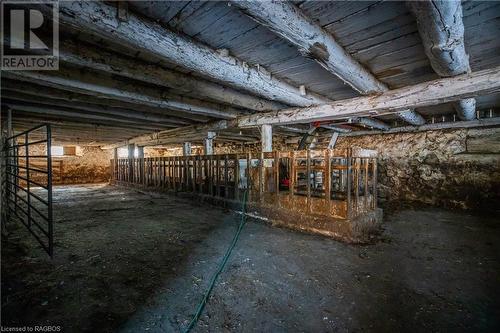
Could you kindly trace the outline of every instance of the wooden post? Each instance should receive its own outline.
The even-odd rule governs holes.
[[[266,124],[261,126],[261,138],[262,152],[271,152],[272,150],[272,125],[268,125]]]
[[[368,180],[369,164],[370,158],[367,157],[365,158],[364,159],[365,166],[364,171],[365,175],[364,184],[364,210],[367,211],[369,207],[368,208],[368,203],[369,185]]]
[[[204,145],[205,155],[213,155],[214,151],[213,150],[213,141],[216,135],[216,133],[211,131],[209,131],[205,140],[204,141]]]
[[[325,165],[324,172],[324,178],[323,180],[324,184],[325,197],[328,201],[328,205],[330,205],[331,197],[331,158],[330,160],[331,150],[327,149],[324,154]]]

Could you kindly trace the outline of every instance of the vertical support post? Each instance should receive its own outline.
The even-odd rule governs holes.
[[[239,200],[239,187],[240,175],[239,156],[237,153],[234,160],[234,199]]]
[[[144,148],[143,146],[139,146],[137,147],[138,153],[138,165],[139,163],[138,170],[138,180],[137,178],[138,183],[143,183],[144,173]]]
[[[134,144],[129,144],[127,145],[128,153],[128,168],[129,166],[128,175],[128,182],[133,182],[133,165],[132,163],[134,158],[135,146]]]
[[[272,152],[272,125],[265,124],[267,125],[261,125],[261,136],[262,152]]]
[[[308,212],[310,212],[311,204],[311,160],[310,149],[307,149],[306,162],[306,174],[307,194],[307,200]]]
[[[192,153],[192,146],[190,142],[184,142],[183,145],[183,156],[190,156]]]
[[[373,208],[376,209],[377,207],[377,165],[378,160],[379,159],[375,158],[373,160],[373,192],[372,196],[373,204]]]
[[[280,168],[280,155],[278,151],[275,151],[274,154],[274,174],[276,199],[278,203],[279,197],[278,199],[279,194],[279,190]]]
[[[205,155],[213,155],[214,152],[213,147],[213,141],[216,136],[216,133],[214,132],[209,131],[205,140],[204,141],[204,151]]]
[[[114,181],[118,180],[118,148],[114,148],[113,151],[113,161],[114,161],[113,165],[114,169],[113,178]]]
[[[251,201],[252,197],[251,198],[252,193],[251,188],[251,182],[250,175],[251,175],[250,171],[251,163],[251,154],[249,153],[248,152],[246,156],[247,162],[246,173],[246,177],[247,185],[246,183],[247,189],[247,197],[248,201]]]
[[[352,199],[351,195],[352,189],[352,159],[350,149],[346,158],[347,168],[347,218],[351,218],[352,202],[351,204]]]
[[[228,196],[228,176],[228,156],[229,155],[225,154],[224,159],[224,197],[227,198]]]
[[[364,210],[367,211],[368,211],[369,206],[368,205],[369,185],[368,179],[369,167],[369,163],[370,159],[368,158],[364,158],[364,167],[365,165],[364,171],[365,175],[364,182]]]
[[[295,179],[295,154],[293,150],[290,154],[290,161],[289,180],[289,189],[290,203],[292,203],[294,193]]]
[[[324,157],[325,164],[324,173],[324,178],[323,180],[324,184],[325,197],[327,200],[330,209],[331,191],[331,152],[328,148],[325,152]]]

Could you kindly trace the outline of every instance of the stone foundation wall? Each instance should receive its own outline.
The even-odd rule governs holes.
[[[340,137],[337,144],[337,148],[345,148],[355,146],[377,150],[379,154],[378,176],[380,201],[393,201],[400,200],[424,203],[432,205],[465,208],[483,208],[490,209],[500,202],[500,127],[491,129],[474,129],[440,130],[415,133],[384,134],[378,135],[354,137]]]

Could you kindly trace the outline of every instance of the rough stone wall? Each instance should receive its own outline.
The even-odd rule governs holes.
[[[377,150],[379,154],[378,174],[380,201],[386,201],[405,200],[441,206],[468,208],[491,208],[500,201],[500,127],[491,129],[471,129],[443,130],[412,133],[388,134],[354,137],[340,137],[337,144],[337,148],[345,148],[355,146]]]

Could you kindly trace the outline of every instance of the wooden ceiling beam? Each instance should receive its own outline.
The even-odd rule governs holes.
[[[23,81],[9,80],[4,77],[2,80],[2,91],[7,91],[27,94],[41,98],[46,98],[74,103],[80,103],[98,105],[105,107],[110,107],[131,110],[136,110],[147,114],[151,114],[165,116],[166,110],[161,108],[144,105],[136,103],[125,102],[106,98],[101,98],[90,95],[82,94],[41,85]],[[174,111],[168,111],[168,116],[172,123],[178,123],[180,124],[193,121],[200,122],[207,122],[210,118],[204,116],[181,113]],[[172,112],[176,116],[171,116]]]
[[[417,20],[418,30],[424,46],[425,52],[430,61],[432,67],[437,74],[441,77],[450,77],[470,72],[469,57],[465,50],[464,37],[464,25],[462,15],[462,7],[461,2],[456,0],[442,1],[428,0],[430,1],[408,1],[407,4]],[[459,118],[463,120],[471,120],[476,118],[476,103],[475,99],[471,98],[454,102],[453,105]]]
[[[493,68],[449,78],[444,78],[388,91],[380,95],[360,97],[339,101],[324,105],[302,108],[294,108],[281,111],[240,117],[229,126],[245,127],[258,126],[266,124],[280,125],[315,121],[332,120],[355,116],[380,115],[398,112],[407,108],[415,108],[436,105],[473,97],[492,94],[500,92],[500,67]]]
[[[250,95],[222,85],[187,74],[165,68],[155,64],[151,64],[137,59],[127,58],[115,53],[108,52],[102,49],[98,50],[90,46],[82,47],[77,47],[71,42],[62,42],[60,46],[59,56],[61,61],[74,65],[142,81],[147,83],[174,89],[184,94],[193,95],[208,98],[215,101],[236,106],[242,108],[260,112],[265,111],[277,110],[285,108],[283,104]]]
[[[119,119],[128,119],[135,120],[141,123],[146,123],[168,125],[190,125],[190,122],[174,120],[167,116],[134,111],[133,110],[116,108],[104,106],[85,103],[74,103],[55,99],[45,98],[41,99],[35,96],[7,90],[2,90],[2,98],[14,101],[26,102],[41,105],[45,107],[53,106],[71,109],[84,113],[88,112],[96,114],[101,114],[107,116],[115,116]]]
[[[161,90],[149,87],[123,82],[109,77],[101,76],[89,72],[84,73],[70,69],[61,69],[56,73],[48,74],[43,72],[27,71],[6,71],[2,76],[10,79],[38,83],[59,89],[90,95],[101,98],[117,99],[125,102],[134,103],[138,103],[149,106],[162,108],[168,110],[174,110],[181,113],[199,115],[225,119],[233,119],[238,115],[242,114],[243,112],[230,107],[222,106],[214,103],[198,101],[191,98],[172,96]]]
[[[166,61],[183,67],[204,77],[221,82],[228,86],[243,90],[271,100],[297,106],[307,106],[320,104],[325,102],[325,98],[314,94],[301,94],[300,89],[284,81],[278,79],[260,67],[253,67],[235,58],[197,42],[185,36],[177,34],[152,21],[130,13],[127,21],[118,21],[116,7],[102,2],[86,1],[59,2],[60,13],[59,18],[60,24],[80,32],[93,35],[121,46],[136,50],[161,61]]]
[[[390,89],[356,60],[339,44],[331,34],[309,18],[297,7],[293,3],[286,1],[273,1],[233,0],[232,2],[251,18],[268,28],[289,42],[298,47],[299,51],[306,56],[313,59],[324,68],[363,95],[379,94]],[[402,110],[396,114],[406,122],[415,125],[420,125],[426,123],[421,115],[412,110]]]

